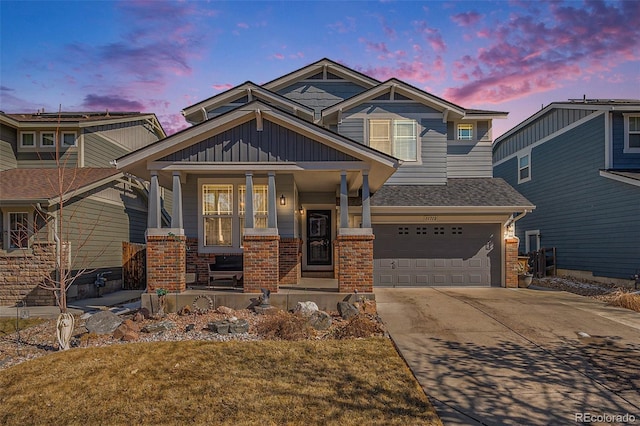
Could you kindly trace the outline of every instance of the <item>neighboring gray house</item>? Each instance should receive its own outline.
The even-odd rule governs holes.
[[[52,304],[54,294],[37,288],[42,277],[34,272],[40,265],[47,264],[41,272],[48,274],[53,266],[49,264],[54,244],[53,224],[57,219],[60,202],[64,203],[63,231],[59,238],[71,246],[68,262],[73,271],[87,269],[93,272],[79,279],[69,293],[70,298],[96,295],[92,284],[99,271],[110,271],[108,279],[118,286],[121,281],[122,241],[144,243],[147,218],[147,189],[144,183],[115,169],[111,163],[117,157],[147,145],[166,136],[155,115],[138,113],[77,113],[63,113],[10,114],[0,113],[0,261],[0,304],[6,304],[23,300],[30,304]],[[62,187],[59,186],[59,169],[62,169]],[[60,159],[56,163],[56,150]]]
[[[524,254],[544,247],[557,249],[557,267],[567,274],[629,279],[640,270],[640,100],[610,100],[581,99],[550,104],[497,139],[493,147],[494,175],[504,179],[535,204],[537,208],[518,222],[519,251]]]
[[[262,85],[247,82],[182,110],[184,117],[194,126],[118,159],[118,169],[150,180],[152,188],[172,188],[175,197],[172,228],[163,230],[157,219],[158,198],[151,200],[149,234],[157,245],[179,259],[174,276],[168,279],[153,274],[155,259],[148,258],[149,290],[160,287],[184,291],[184,272],[195,272],[199,282],[207,282],[207,265],[215,263],[220,256],[243,255],[244,291],[253,293],[262,287],[277,291],[279,285],[297,285],[304,275],[334,277],[340,291],[372,291],[373,286],[512,286],[516,281],[513,256],[507,248],[514,215],[531,210],[535,207],[503,180],[493,178],[491,160],[492,120],[505,118],[507,113],[466,109],[396,79],[381,82],[326,58]],[[186,239],[187,253],[174,241]]]

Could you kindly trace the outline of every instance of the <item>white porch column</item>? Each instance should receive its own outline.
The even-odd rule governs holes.
[[[253,194],[253,182],[252,178],[253,174],[252,172],[246,172],[245,175],[246,180],[245,203],[245,228],[254,228],[254,217]]]
[[[181,184],[180,179],[181,175],[180,172],[173,172],[173,184],[172,188],[173,196],[173,204],[172,211],[171,228],[176,228],[183,229],[183,214],[182,201]]]
[[[340,195],[340,228],[349,228],[348,217],[348,197],[347,176],[347,172],[342,170],[341,174]]]
[[[368,171],[363,171],[362,197],[362,228],[371,228],[371,222],[370,199],[370,195],[368,177]]]
[[[277,228],[277,203],[276,205],[277,198],[275,180],[275,172],[271,171],[273,172],[268,172],[268,218],[267,228],[273,229]]]
[[[148,208],[148,221],[147,228],[161,228],[161,213],[160,194],[158,180],[158,175],[156,171],[152,171],[149,191]]]

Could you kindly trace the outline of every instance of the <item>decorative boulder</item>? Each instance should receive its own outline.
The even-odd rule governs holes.
[[[122,319],[110,311],[106,310],[107,311],[101,311],[93,315],[86,320],[85,326],[89,332],[101,335],[113,333],[122,323]]]
[[[327,313],[319,310],[312,313],[309,318],[308,323],[316,330],[327,330],[331,326],[332,322],[331,316]]]
[[[294,309],[294,313],[302,316],[307,318],[311,316],[315,312],[319,311],[317,304],[311,301],[305,302],[298,302]]]
[[[348,302],[339,302],[337,305],[338,311],[342,318],[346,320],[348,320],[358,315],[359,315],[359,309],[352,304]]]
[[[172,329],[176,327],[176,323],[171,321],[163,321],[156,323],[147,325],[140,331],[147,333],[155,333],[167,331]]]
[[[243,319],[239,319],[235,318],[212,322],[208,323],[207,330],[220,334],[235,334],[244,333],[248,332],[249,326],[248,321]]]

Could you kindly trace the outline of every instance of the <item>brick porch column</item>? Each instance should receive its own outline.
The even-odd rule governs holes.
[[[368,293],[373,292],[373,244],[374,236],[371,232],[358,235],[350,235],[339,234],[336,239],[336,256],[335,260],[336,264],[336,271],[340,293],[350,293],[357,289],[359,292]]]
[[[518,274],[517,270],[518,256],[518,248],[519,242],[518,238],[505,238],[505,287],[510,288],[518,288]]]
[[[281,238],[279,244],[279,285],[295,285],[300,282],[301,272],[301,262],[302,258],[301,247],[301,239],[295,238]]]
[[[279,235],[275,235],[245,234],[243,242],[243,291],[246,293],[260,293],[262,288],[267,289],[274,293],[278,292],[279,272],[279,247],[280,239]]]
[[[186,290],[185,271],[186,273],[186,238],[180,230],[169,228],[163,229],[148,229],[146,253],[147,261],[147,289],[149,293],[154,293],[156,289],[163,288],[171,292],[182,292]]]

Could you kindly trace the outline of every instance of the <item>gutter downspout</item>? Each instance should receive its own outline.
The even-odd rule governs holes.
[[[525,209],[523,212],[515,217],[510,217],[504,225],[505,227],[506,228],[510,226],[512,224],[523,218],[526,214],[532,211],[533,210],[529,210]]]

